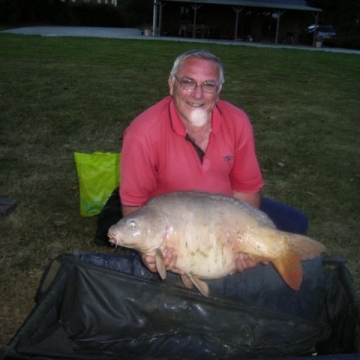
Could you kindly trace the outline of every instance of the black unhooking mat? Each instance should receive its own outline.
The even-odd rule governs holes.
[[[323,285],[326,291],[319,309],[323,309],[321,319],[315,319],[300,317],[252,306],[234,298],[222,296],[221,291],[214,296],[207,298],[194,291],[182,288],[177,275],[171,273],[166,281],[159,281],[157,275],[149,272],[142,265],[136,253],[113,255],[85,253],[62,255],[53,260],[45,271],[36,296],[36,306],[16,335],[0,354],[0,359],[36,359],[40,360],[61,359],[214,359],[290,358],[313,359],[315,355],[322,359],[360,359],[360,334],[359,301],[344,261],[332,260],[322,264],[324,271]],[[214,282],[214,289],[219,288],[219,283]]]

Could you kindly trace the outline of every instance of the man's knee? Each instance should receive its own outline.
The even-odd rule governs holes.
[[[276,227],[280,230],[299,234],[306,235],[308,231],[308,226],[309,226],[307,217],[304,213],[297,209],[288,205],[266,198],[262,198],[260,210],[267,214],[274,223]]]

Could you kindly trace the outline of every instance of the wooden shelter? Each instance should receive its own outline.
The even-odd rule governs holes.
[[[311,13],[314,17],[314,23],[317,24],[318,20],[318,15],[321,9],[308,6],[305,0],[249,0],[245,1],[239,0],[154,0],[153,11],[153,27],[152,32],[153,36],[161,36],[164,21],[163,10],[164,6],[170,4],[176,4],[187,10],[188,18],[186,24],[180,24],[179,35],[184,31],[185,36],[198,37],[206,37],[206,34],[210,34],[210,27],[220,20],[225,11],[229,12],[229,8],[233,10],[234,14],[234,19],[231,25],[234,32],[231,36],[234,40],[239,40],[238,33],[240,22],[240,14],[249,13],[266,13],[272,20],[276,21],[276,29],[273,41],[275,44],[279,44],[279,37],[281,26],[281,18],[284,13],[297,11]],[[199,19],[199,14],[200,8],[204,9],[216,5],[216,17],[211,25],[202,23]],[[188,8],[190,8],[193,14],[189,14]],[[288,30],[284,29],[283,34]],[[190,21],[189,16],[193,16]]]

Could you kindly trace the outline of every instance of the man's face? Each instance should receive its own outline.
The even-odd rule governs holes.
[[[221,88],[219,87],[214,94],[204,92],[201,86],[196,86],[194,90],[187,90],[181,89],[180,84],[176,79],[173,80],[170,75],[169,80],[170,94],[173,95],[174,102],[182,120],[185,125],[189,123],[200,126],[205,122],[211,120],[211,112],[217,101]],[[195,58],[186,59],[176,76],[179,81],[184,80],[193,80],[198,84],[202,84],[205,82],[219,85],[219,74],[217,66],[213,61]],[[199,119],[194,121],[194,118]]]

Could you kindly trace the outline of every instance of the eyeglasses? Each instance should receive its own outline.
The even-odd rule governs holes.
[[[195,81],[196,80],[190,79],[183,79],[179,80],[175,75],[175,79],[179,82],[181,90],[191,91],[195,90],[197,86],[200,86],[203,92],[206,93],[215,94],[217,91],[219,87],[220,86],[210,82],[204,82],[200,84]]]

